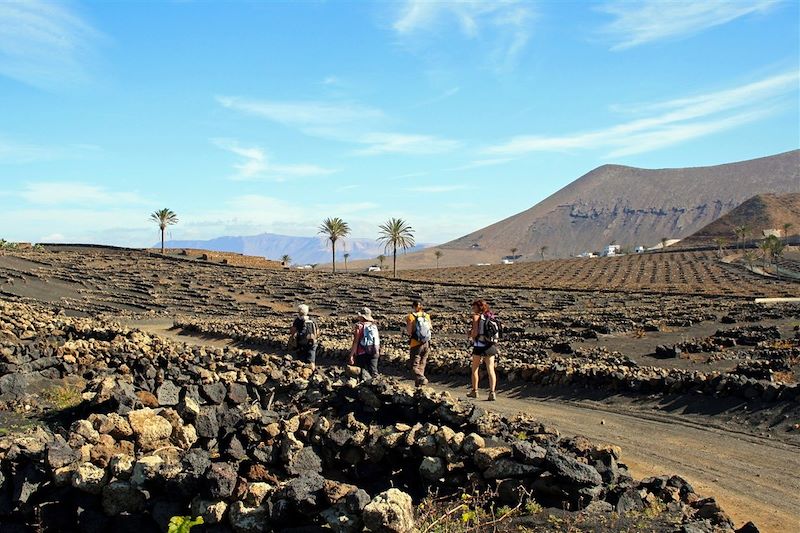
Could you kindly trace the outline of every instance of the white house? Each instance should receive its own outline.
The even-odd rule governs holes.
[[[612,256],[619,255],[621,251],[621,245],[612,244],[606,246],[601,253],[601,256],[606,257]]]

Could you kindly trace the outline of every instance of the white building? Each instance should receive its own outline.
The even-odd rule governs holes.
[[[606,257],[614,256],[620,254],[621,250],[621,245],[612,244],[606,246],[601,253],[601,256]]]

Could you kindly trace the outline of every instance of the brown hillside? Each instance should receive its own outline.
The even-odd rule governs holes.
[[[752,238],[761,238],[763,230],[774,229],[780,229],[782,237],[784,224],[791,224],[787,235],[793,235],[800,232],[800,193],[790,193],[786,194],[763,194],[752,197],[728,213],[679,243],[681,247],[709,244],[715,239],[722,238],[730,242],[736,241],[735,228],[745,226],[749,229],[749,233]]]
[[[766,193],[800,193],[800,149],[776,155],[741,162],[705,167],[651,170],[617,165],[604,165],[586,174],[528,210],[440,246],[409,254],[398,259],[398,268],[424,268],[436,266],[434,254],[437,249],[443,252],[441,266],[472,264],[480,262],[496,263],[516,247],[523,260],[535,260],[540,258],[541,247],[546,246],[545,258],[568,257],[587,251],[596,251],[611,243],[627,246],[654,246],[664,238],[685,238],[714,221],[755,195]]]

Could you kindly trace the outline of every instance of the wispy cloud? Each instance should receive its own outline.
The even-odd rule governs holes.
[[[517,0],[475,0],[436,2],[425,0],[407,0],[400,9],[392,26],[395,32],[403,38],[416,40],[421,38],[432,42],[444,37],[441,31],[442,27],[455,24],[464,37],[488,43],[492,61],[499,70],[513,67],[518,57],[529,41],[534,17],[534,12],[530,2]]]
[[[607,157],[616,157],[646,152],[729,129],[761,119],[780,110],[785,104],[785,98],[788,94],[797,92],[800,73],[795,71],[781,74],[730,89],[652,104],[631,106],[627,108],[615,106],[616,111],[627,111],[635,114],[648,116],[603,129],[558,136],[533,135],[517,136],[504,143],[487,148],[486,153],[506,156],[541,151],[567,151],[577,149],[595,149],[610,150]]]
[[[600,10],[614,17],[614,20],[601,30],[602,34],[613,42],[612,50],[622,50],[665,39],[676,38],[698,33],[706,29],[725,24],[749,14],[766,12],[778,4],[778,0],[706,0],[702,1],[690,0],[673,0],[666,2],[662,0],[642,0],[638,1],[614,1],[601,6]]]
[[[100,33],[75,13],[62,4],[35,0],[21,2],[0,2],[0,74],[37,87],[50,87],[84,82],[88,78],[87,61],[91,58],[95,44],[101,37]]]
[[[0,163],[25,163],[33,161],[46,160],[55,158],[61,155],[61,150],[57,148],[21,143],[0,137]]]
[[[238,141],[230,139],[213,139],[212,143],[220,148],[240,156],[243,160],[233,165],[236,172],[230,178],[236,181],[259,180],[287,181],[286,179],[327,175],[332,174],[336,170],[311,164],[277,164],[270,162],[268,155],[262,148],[254,146],[249,147],[241,145]]]
[[[515,160],[511,157],[499,157],[495,158],[486,158],[474,160],[459,166],[444,169],[447,171],[460,171],[504,164]]]
[[[115,191],[102,187],[80,182],[37,182],[27,184],[15,194],[30,204],[45,206],[64,206],[75,205],[94,206],[101,205],[106,207],[113,206],[143,205],[149,202],[137,192]]]
[[[430,185],[428,186],[422,186],[412,187],[407,190],[412,191],[410,192],[427,193],[433,194],[440,193],[446,193],[469,189],[470,187],[463,185]]]
[[[376,108],[345,102],[296,101],[292,102],[264,101],[222,96],[216,99],[224,107],[246,114],[266,119],[297,129],[307,135],[315,137],[349,143],[362,146],[353,152],[357,155],[401,154],[430,154],[446,152],[459,146],[460,142],[431,135],[380,131],[388,120],[384,112]]]
[[[444,92],[426,100],[424,100],[410,107],[414,109],[427,106],[436,103],[443,101],[455,95],[460,91],[460,87],[454,87]]]
[[[460,143],[457,141],[426,135],[391,133],[370,133],[359,137],[353,141],[366,145],[366,148],[356,150],[355,154],[364,155],[395,154],[432,154],[448,152],[458,147]]]

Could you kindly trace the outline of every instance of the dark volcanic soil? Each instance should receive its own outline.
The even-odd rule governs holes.
[[[386,364],[404,358],[405,340],[398,333],[411,298],[422,297],[434,320],[435,340],[432,375],[437,389],[463,396],[468,356],[464,340],[470,301],[481,296],[491,302],[511,332],[501,349],[501,373],[501,399],[490,407],[508,415],[521,410],[560,427],[565,434],[581,434],[622,446],[637,477],[677,471],[707,494],[715,494],[738,523],[751,518],[765,531],[789,531],[800,522],[800,486],[792,472],[799,471],[800,401],[763,400],[764,389],[792,386],[800,370],[800,304],[759,305],[749,297],[696,296],[669,289],[668,293],[611,293],[593,289],[584,292],[518,288],[486,288],[400,281],[361,275],[263,270],[152,256],[143,252],[94,248],[61,248],[56,251],[0,254],[0,298],[37,301],[72,315],[98,315],[124,321],[145,330],[195,344],[254,348],[273,353],[284,339],[295,306],[304,301],[321,320],[325,350],[330,357],[348,345],[349,327],[355,310],[366,304],[374,310],[386,341]],[[587,382],[568,384],[549,379],[531,383],[516,364],[558,367],[567,361],[638,371],[651,368],[713,376],[731,376],[742,383],[741,395],[687,389],[617,390]],[[175,319],[194,327],[191,337],[171,328]],[[0,425],[21,426],[26,420],[5,415]],[[767,286],[782,295],[797,285]],[[682,268],[692,269],[683,257]]]

